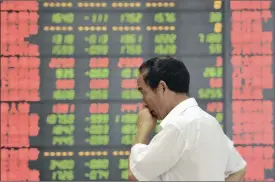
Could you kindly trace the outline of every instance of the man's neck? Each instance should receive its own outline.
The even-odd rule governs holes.
[[[189,97],[185,94],[176,94],[171,98],[173,98],[170,103],[169,111],[168,113],[179,104],[185,100],[189,99]]]

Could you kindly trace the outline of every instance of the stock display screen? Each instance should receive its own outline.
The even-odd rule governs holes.
[[[137,89],[136,80],[141,63],[153,57],[171,55],[177,57],[185,63],[191,75],[190,93],[198,102],[201,107],[215,117],[226,133],[234,142],[248,164],[247,180],[274,180],[275,176],[274,167],[274,100],[275,96],[274,83],[274,31],[275,27],[274,12],[275,3],[268,1],[231,1],[226,3],[220,0],[161,0],[135,1],[119,0],[115,1],[97,0],[3,0],[1,4],[1,181],[27,180],[32,181],[95,181],[128,180],[128,162],[129,152],[135,136],[137,114],[142,107],[142,98]],[[157,126],[155,133],[160,132]]]

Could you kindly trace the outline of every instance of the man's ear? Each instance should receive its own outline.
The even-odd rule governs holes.
[[[162,79],[159,83],[158,88],[159,89],[163,92],[165,92],[168,88],[166,84]]]

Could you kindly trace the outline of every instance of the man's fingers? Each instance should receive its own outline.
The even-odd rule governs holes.
[[[135,177],[129,169],[128,173],[128,177],[129,181],[137,181]]]
[[[136,177],[135,179],[134,175],[130,174],[129,177],[129,181],[136,181]]]

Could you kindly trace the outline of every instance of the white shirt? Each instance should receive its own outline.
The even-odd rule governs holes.
[[[245,167],[246,163],[237,151],[233,145],[233,143],[224,133],[220,125],[216,119],[201,109],[194,98],[190,98],[177,105],[164,119],[160,125],[162,129],[151,141],[148,145],[142,144],[136,144],[131,148],[130,161],[130,169],[134,176],[140,181],[152,181],[156,180],[161,181],[223,181],[231,174],[237,172]]]

